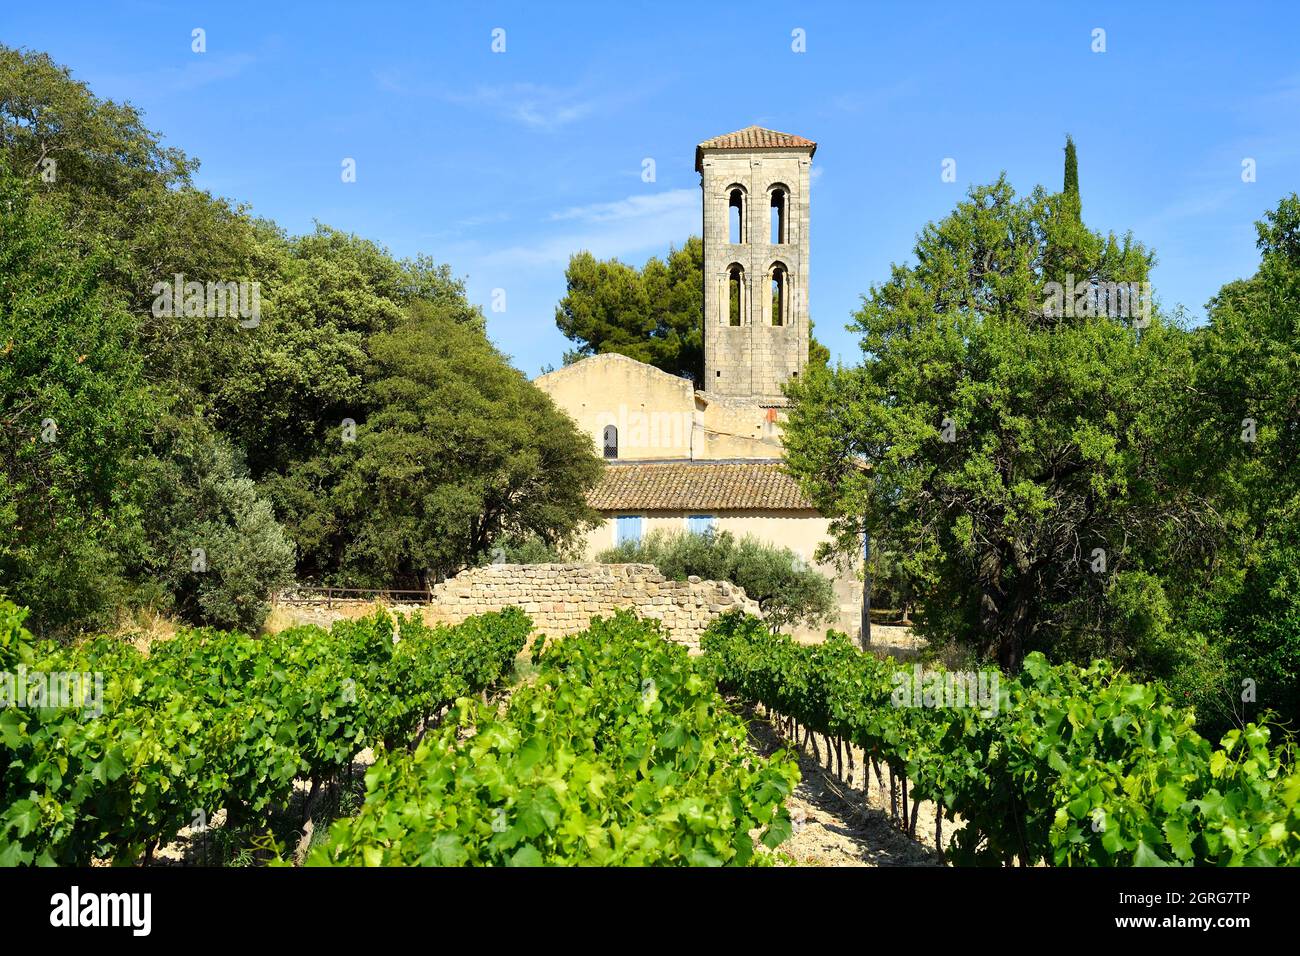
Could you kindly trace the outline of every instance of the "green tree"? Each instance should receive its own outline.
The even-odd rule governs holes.
[[[1071,203],[1076,219],[1081,219],[1081,199],[1080,195],[1076,147],[1071,137],[1067,135],[1065,150],[1065,157],[1063,195]]]
[[[301,549],[301,569],[309,576],[361,585],[427,585],[488,559],[499,537],[536,537],[550,548],[561,548],[596,518],[586,503],[586,493],[599,477],[601,465],[584,433],[500,354],[460,310],[423,303],[393,330],[370,338],[365,395],[355,408],[355,438],[340,425],[321,438],[317,453],[291,466],[285,476],[270,478],[270,487]]]
[[[1257,225],[1261,264],[1254,277],[1226,284],[1208,306],[1209,322],[1194,336],[1195,378],[1187,391],[1186,421],[1195,422],[1195,433],[1180,444],[1187,483],[1207,489],[1229,532],[1203,564],[1187,601],[1186,628],[1214,651],[1199,663],[1219,681],[1186,679],[1179,683],[1204,717],[1223,727],[1268,708],[1287,721],[1293,734],[1300,726],[1300,197],[1292,193]],[[1245,681],[1253,689],[1256,701],[1242,701]]]
[[[186,186],[197,164],[178,150],[162,147],[159,135],[147,129],[135,108],[99,98],[47,55],[0,46],[0,146],[13,174],[39,183],[44,194],[71,211],[82,221],[96,224],[86,232],[127,237],[138,233],[150,199],[161,190]]]
[[[767,544],[747,535],[739,539],[726,531],[706,534],[669,534],[654,532],[637,542],[627,542],[598,554],[597,560],[604,563],[650,563],[671,580],[683,580],[692,575],[708,580],[728,581],[743,588],[747,596],[759,603],[768,626],[775,632],[800,624],[815,626],[828,620],[836,609],[833,586],[830,579],[809,567],[790,549]]]
[[[588,356],[610,352],[626,355],[671,373],[691,378],[698,387],[702,385],[704,366],[702,330],[703,290],[703,245],[699,237],[691,236],[681,248],[671,248],[666,261],[651,257],[640,271],[616,259],[598,260],[585,250],[572,256],[566,271],[567,290],[556,309],[556,326],[579,345],[565,354],[566,365]],[[813,337],[810,342],[810,364],[823,365],[829,360],[829,351]],[[737,308],[738,299],[732,298],[732,308]]]
[[[590,355],[612,352],[623,354],[673,374],[688,376],[698,383],[703,378],[702,317],[703,280],[702,275],[703,245],[698,237],[690,237],[680,249],[671,248],[666,261],[652,257],[640,271],[615,259],[601,261],[584,251],[573,255],[566,271],[567,290],[556,310],[556,326],[579,347],[565,356],[566,363]]]
[[[69,238],[84,255],[93,256],[103,284],[115,291],[136,318],[139,343],[151,382],[167,382],[166,393],[184,391],[199,395],[224,374],[223,363],[239,343],[235,322],[195,321],[182,315],[154,315],[154,285],[180,274],[198,282],[255,280],[254,270],[265,274],[257,224],[242,210],[193,187],[191,178],[199,163],[178,149],[162,146],[160,134],[148,129],[136,108],[100,98],[44,54],[0,46],[0,152],[13,174],[32,181],[40,198],[63,217]]]
[[[863,362],[857,367],[815,370],[788,390],[796,403],[784,434],[789,465],[820,510],[832,519],[836,553],[856,553],[863,529],[899,554],[924,613],[921,628],[942,639],[956,639],[1014,669],[1030,649],[1045,649],[1059,656],[1134,658],[1145,644],[1163,641],[1162,618],[1132,614],[1134,592],[1151,593],[1148,563],[1169,558],[1197,531],[1194,496],[1174,483],[1160,460],[1189,361],[1186,336],[1154,315],[1143,330],[1129,320],[1049,309],[1046,282],[1145,282],[1153,257],[1139,245],[1090,232],[1078,222],[1064,197],[1038,191],[1018,201],[1004,178],[990,186],[975,188],[950,216],[923,229],[915,250],[917,265],[895,267],[889,281],[872,288],[854,319],[862,338]]]
[[[243,449],[254,477],[282,472],[311,455],[327,434],[335,434],[345,418],[353,416],[365,397],[371,337],[394,330],[415,302],[436,303],[446,315],[481,326],[482,315],[465,301],[463,287],[446,270],[399,262],[374,242],[318,224],[313,233],[292,239],[279,239],[278,262],[263,290],[262,322],[254,329],[234,329],[243,339],[220,380],[213,382],[208,394],[211,413],[221,428]]]
[[[264,623],[270,609],[269,597],[292,582],[294,571],[294,546],[276,520],[270,503],[248,476],[240,455],[201,418],[168,419],[156,427],[155,444],[160,453],[146,462],[137,486],[145,528],[139,572],[142,588],[156,591],[155,599],[193,623],[254,632]]]
[[[32,183],[12,178],[0,159],[0,587],[10,599],[33,608],[33,626],[46,630],[96,618],[107,610],[125,587],[117,562],[119,543],[135,534],[139,524],[128,493],[136,459],[143,449],[143,430],[153,411],[143,384],[140,358],[132,349],[131,320],[119,301],[102,287],[95,258],[85,258],[81,243],[64,229],[57,215],[32,198]]]
[[[600,467],[584,437],[486,341],[482,312],[467,301],[463,283],[429,257],[400,261],[376,243],[322,225],[299,238],[193,186],[197,161],[163,144],[132,106],[100,98],[46,55],[0,46],[0,157],[26,185],[23,209],[42,255],[27,258],[20,228],[3,237],[12,250],[3,278],[14,305],[4,328],[15,331],[4,369],[6,470],[0,474],[0,514],[16,524],[0,532],[4,587],[25,599],[45,588],[35,620],[69,623],[129,597],[170,606],[190,620],[254,627],[264,615],[266,594],[284,582],[293,549],[269,504],[273,498],[300,548],[302,573],[366,584],[427,580],[477,561],[500,534],[559,548],[590,516],[583,498]],[[180,276],[183,281],[256,284],[258,316],[190,314],[160,294]],[[681,309],[690,262],[674,257],[643,278],[664,309]],[[29,442],[33,397],[57,419],[71,454]],[[134,403],[149,409],[128,419],[135,431],[120,435],[114,409]],[[85,367],[63,369],[67,343],[75,343]],[[339,441],[350,420],[357,425],[357,443]],[[207,571],[191,570],[195,550],[206,555]]]

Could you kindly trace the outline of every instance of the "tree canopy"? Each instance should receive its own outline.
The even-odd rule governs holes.
[[[84,257],[57,214],[37,201],[31,183],[9,176],[5,159],[0,156],[0,588],[25,599],[39,619],[56,625],[94,616],[123,584],[113,561],[115,546],[134,519],[129,490],[134,468],[133,453],[139,446],[153,406],[143,384],[141,360],[132,347],[131,322],[125,310],[105,292],[96,269],[100,260]]]
[[[949,216],[922,229],[911,264],[894,267],[888,280],[872,287],[851,325],[861,335],[862,359],[857,366],[817,369],[788,389],[795,403],[785,434],[788,462],[817,506],[832,519],[834,554],[857,553],[864,530],[895,559],[920,607],[919,628],[942,642],[952,638],[1013,669],[1033,649],[1064,660],[1109,657],[1148,676],[1159,676],[1195,708],[1211,733],[1267,712],[1300,727],[1300,577],[1300,257],[1300,197],[1288,197],[1259,224],[1260,269],[1252,278],[1227,284],[1209,305],[1209,324],[1193,330],[1140,303],[1154,255],[1133,240],[1089,231],[1078,217],[1076,160],[1068,164],[1066,192],[1016,197],[1005,179],[972,190]],[[1134,289],[1136,308],[1116,307],[1115,288]]]
[[[699,237],[692,236],[679,248],[670,248],[666,261],[653,257],[639,270],[616,259],[599,260],[584,250],[572,256],[566,271],[566,293],[556,308],[556,326],[579,346],[565,354],[565,363],[607,352],[623,354],[667,372],[692,379],[699,388],[703,383],[703,244]],[[830,352],[810,335],[810,364],[825,365]]]
[[[315,451],[268,484],[303,552],[301,567],[313,577],[375,586],[426,585],[485,559],[499,538],[535,537],[551,547],[562,547],[596,518],[585,502],[585,491],[598,479],[601,466],[586,435],[473,327],[438,306],[419,308],[393,330],[371,338],[364,400],[355,405],[355,434],[340,420],[323,433]]]
[[[1220,546],[1183,588],[1188,592],[1187,627],[1213,650],[1201,663],[1202,681],[1187,681],[1182,691],[1226,725],[1259,708],[1271,708],[1291,719],[1293,731],[1300,727],[1300,196],[1291,193],[1257,225],[1261,264],[1254,277],[1225,285],[1209,305],[1209,324],[1197,330],[1193,344],[1194,378],[1188,387],[1184,419],[1192,425],[1179,436],[1186,482],[1204,488],[1227,529]]]
[[[82,628],[117,606],[145,601],[202,623],[256,627],[265,615],[268,595],[295,577],[344,584],[426,583],[476,561],[500,534],[531,535],[558,546],[590,517],[583,495],[600,467],[587,440],[490,345],[481,310],[468,301],[463,282],[429,256],[401,261],[375,242],[322,225],[300,237],[192,185],[198,161],[165,144],[132,106],[102,99],[45,55],[0,46],[0,359],[0,591],[33,609],[32,624],[41,631]],[[199,306],[162,303],[158,288],[193,282]],[[257,316],[230,313],[213,294],[242,284],[239,303],[257,302]],[[57,424],[57,442],[41,439],[46,419]],[[356,443],[340,442],[347,421],[355,428]]]
[[[1171,486],[1160,459],[1175,389],[1171,376],[1190,362],[1184,336],[1156,316],[1147,327],[1105,316],[1060,316],[1045,308],[1045,283],[1072,275],[1099,282],[1145,282],[1153,256],[1135,242],[1090,232],[1076,221],[1063,197],[1039,191],[1018,200],[1004,179],[976,189],[944,221],[926,226],[916,244],[914,266],[896,266],[889,281],[873,287],[853,321],[862,338],[863,363],[857,367],[816,370],[789,390],[797,402],[785,434],[789,461],[820,509],[831,516],[841,552],[857,550],[862,530],[900,550],[925,595],[925,628],[966,641],[1013,668],[1030,649],[1073,647],[1081,654],[1122,654],[1135,643],[1162,639],[1163,615],[1141,616],[1134,605],[1159,608],[1159,593],[1149,574],[1149,556],[1158,553],[1189,509],[1188,491]]]
[[[651,257],[640,270],[614,259],[598,260],[586,251],[573,255],[566,270],[566,293],[555,310],[557,327],[579,346],[564,357],[567,363],[582,357],[609,352],[623,354],[673,374],[689,377],[699,382],[703,376],[702,311],[703,280],[702,276],[703,246],[698,237],[690,237],[681,248],[671,248],[666,261]]]

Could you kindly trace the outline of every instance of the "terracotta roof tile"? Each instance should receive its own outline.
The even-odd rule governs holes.
[[[815,510],[811,502],[803,495],[794,479],[787,474],[779,461],[731,461],[727,462],[635,462],[607,464],[601,480],[588,497],[593,508],[604,511],[751,510]]]
[[[810,156],[815,152],[817,143],[802,137],[757,126],[750,126],[743,129],[707,140],[697,145],[695,167],[697,171],[702,171],[703,152],[707,149],[732,150],[794,148],[810,148]]]
[[[698,149],[736,149],[817,147],[815,142],[802,137],[753,125],[737,131],[710,139],[698,144]]]

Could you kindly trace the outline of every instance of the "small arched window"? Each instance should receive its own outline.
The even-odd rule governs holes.
[[[775,244],[782,244],[787,242],[787,218],[788,192],[784,186],[774,186],[771,192],[770,208],[771,216],[771,234],[770,243]]]
[[[738,187],[730,190],[728,200],[728,241],[732,244],[740,244],[744,242],[744,191]]]
[[[603,450],[604,458],[609,459],[616,459],[618,456],[618,431],[615,425],[607,425],[603,431]]]
[[[785,268],[782,264],[778,263],[771,268],[771,325],[776,326],[786,325],[788,293],[788,276]]]
[[[727,308],[728,324],[733,327],[742,325],[744,287],[744,270],[739,264],[734,264],[728,268],[727,281]]]

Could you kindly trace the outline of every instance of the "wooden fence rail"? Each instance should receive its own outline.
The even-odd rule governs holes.
[[[423,589],[379,589],[303,586],[298,586],[280,593],[275,599],[275,603],[283,605],[318,605],[323,603],[327,607],[331,607],[335,601],[360,600],[381,600],[395,604],[426,604],[430,598],[430,592]]]

